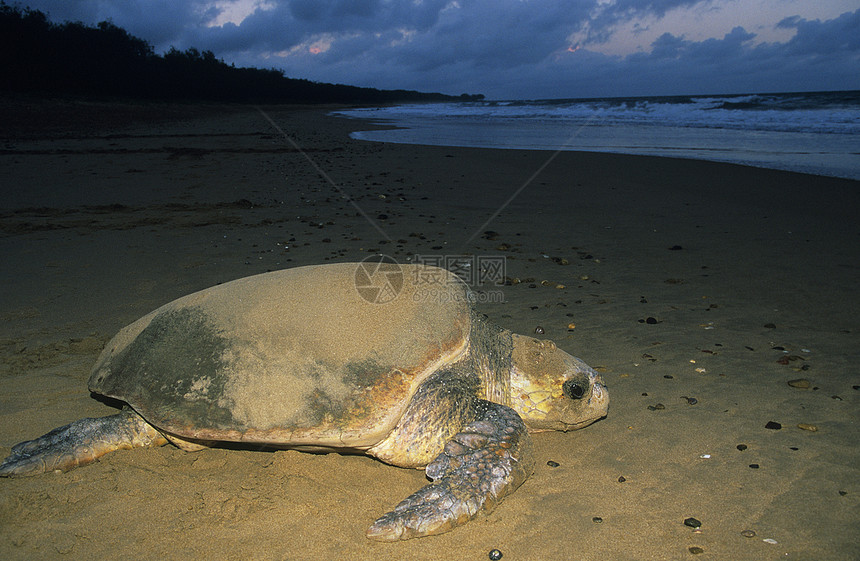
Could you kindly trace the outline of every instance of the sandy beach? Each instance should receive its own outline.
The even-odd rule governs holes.
[[[371,125],[327,115],[329,108],[167,105],[95,102],[9,100],[2,112],[0,156],[0,377],[0,457],[14,445],[81,417],[111,415],[116,409],[90,396],[86,380],[103,345],[122,327],[176,297],[236,278],[300,265],[356,261],[381,252],[405,263],[419,256],[503,256],[509,285],[476,288],[502,291],[505,299],[479,305],[493,321],[520,334],[542,334],[603,373],[612,399],[608,417],[581,431],[534,435],[538,465],[532,477],[493,512],[447,534],[392,544],[370,542],[363,533],[373,521],[427,481],[421,471],[396,468],[365,456],[215,449],[188,454],[172,446],[117,452],[69,473],[0,480],[0,559],[379,559],[484,559],[496,548],[509,560],[569,559],[592,560],[852,560],[860,556],[860,319],[859,182],[707,162],[605,154],[451,148],[372,143],[348,139],[349,133]]]

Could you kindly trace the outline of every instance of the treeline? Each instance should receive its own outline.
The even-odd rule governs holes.
[[[92,27],[79,22],[53,23],[40,11],[9,6],[0,1],[0,91],[57,95],[81,95],[112,96],[159,100],[191,100],[284,103],[377,103],[419,101],[478,100],[484,96],[464,94],[458,97],[404,90],[387,90],[321,83],[285,77],[282,71],[272,69],[238,68],[219,59],[210,51],[201,52],[193,48],[183,51],[172,48],[163,55],[156,54],[150,44],[107,21]]]

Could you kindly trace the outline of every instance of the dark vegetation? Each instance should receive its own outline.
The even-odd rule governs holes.
[[[217,58],[213,52],[192,48],[182,51],[172,48],[163,55],[156,54],[150,44],[107,21],[92,27],[79,22],[51,23],[45,14],[34,9],[13,7],[0,1],[0,92],[57,95],[113,96],[138,99],[286,103],[375,103],[423,101],[480,100],[482,95],[453,96],[404,90],[387,90],[321,83],[285,77],[282,71],[274,69],[238,68]]]

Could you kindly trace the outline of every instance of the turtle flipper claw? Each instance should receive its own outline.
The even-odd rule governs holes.
[[[367,532],[367,537],[381,541],[393,541],[443,533],[472,519],[482,510],[488,513],[506,496],[518,488],[532,472],[534,464],[531,441],[524,423],[512,408],[485,401],[484,412],[479,419],[466,426],[446,444],[444,450],[426,469],[426,473],[434,482],[424,487],[401,502],[395,509],[379,518]]]
[[[0,477],[35,475],[57,470],[67,471],[92,462],[106,453],[120,449],[128,449],[141,446],[164,445],[167,441],[161,434],[130,409],[115,415],[99,418],[85,418],[53,430],[38,438],[15,445],[10,454],[0,465]]]

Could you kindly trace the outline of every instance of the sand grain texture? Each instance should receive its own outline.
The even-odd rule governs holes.
[[[219,449],[187,454],[172,447],[117,452],[92,465],[64,474],[0,481],[0,559],[19,559],[483,559],[496,547],[509,559],[657,560],[699,558],[689,548],[702,548],[707,559],[855,559],[860,548],[860,426],[858,422],[860,343],[858,319],[860,185],[855,182],[703,162],[578,153],[559,154],[491,223],[481,227],[546,161],[550,153],[376,144],[347,139],[359,122],[325,116],[325,109],[263,107],[306,153],[297,152],[254,108],[55,103],[17,102],[0,151],[0,244],[2,287],[0,294],[0,456],[16,443],[81,417],[110,414],[115,410],[87,395],[86,380],[101,347],[118,329],[172,299],[225,281],[269,270],[324,262],[357,261],[378,251],[403,261],[417,254],[505,256],[507,276],[522,282],[501,287],[505,300],[478,306],[494,321],[518,333],[532,334],[538,325],[563,348],[603,371],[613,399],[608,418],[580,432],[536,434],[536,474],[494,512],[446,535],[394,544],[372,543],[363,534],[374,519],[424,483],[423,472],[393,468],[368,457]],[[703,522],[699,532],[682,522],[690,516]],[[809,389],[787,385],[798,377],[810,380]],[[307,156],[336,184],[319,175]]]

